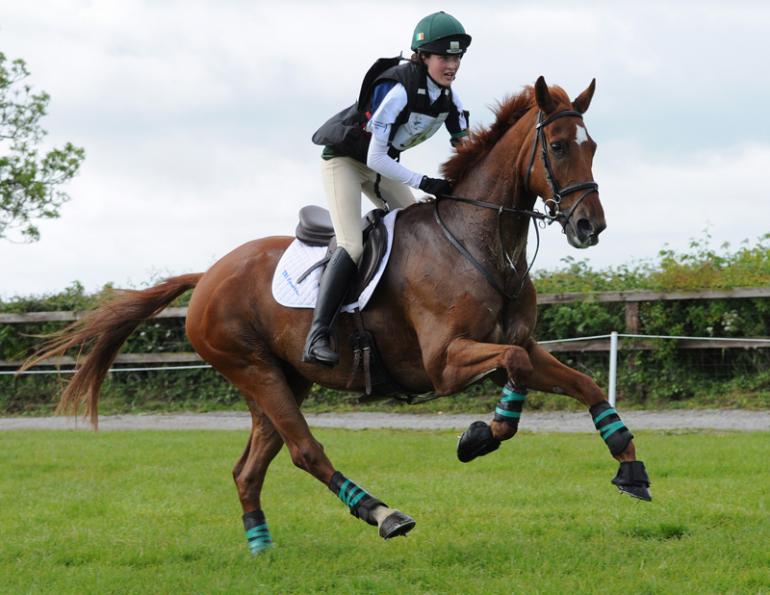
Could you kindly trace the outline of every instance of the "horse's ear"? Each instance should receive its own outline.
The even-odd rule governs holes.
[[[589,107],[595,90],[596,82],[594,77],[587,89],[582,92],[572,103],[575,110],[581,113],[585,113]]]
[[[556,104],[552,98],[545,80],[542,75],[536,80],[535,87],[536,100],[539,107],[546,115],[552,113],[556,108]]]

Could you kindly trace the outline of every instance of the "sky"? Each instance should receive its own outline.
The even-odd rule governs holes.
[[[664,246],[684,251],[691,240],[710,235],[712,244],[751,242],[770,231],[767,175],[770,170],[770,77],[766,76],[770,47],[770,2],[529,2],[505,1],[447,2],[285,2],[189,0],[30,0],[0,3],[0,50],[10,59],[23,58],[32,74],[27,83],[51,95],[44,148],[69,142],[85,148],[87,157],[77,177],[64,186],[71,199],[61,210],[61,218],[40,222],[41,240],[31,244],[0,238],[0,298],[58,292],[78,280],[91,292],[108,283],[139,288],[170,275],[202,271],[239,244],[266,235],[292,235],[301,206],[325,203],[320,171],[320,150],[309,138],[326,119],[355,100],[363,73],[377,57],[408,53],[413,26],[426,14],[442,9],[458,18],[474,38],[454,85],[476,126],[492,122],[491,105],[543,76],[575,97],[596,77],[597,90],[584,122],[599,147],[593,164],[608,225],[597,246],[582,251],[570,247],[555,225],[544,232],[535,270],[558,268],[566,257],[586,260],[595,269],[653,259]],[[409,169],[434,176],[451,153],[447,135],[442,131],[401,157]]]

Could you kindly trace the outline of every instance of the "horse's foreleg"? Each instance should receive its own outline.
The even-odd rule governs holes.
[[[603,437],[614,457],[619,461],[635,461],[635,449],[631,434],[619,420],[619,416],[606,413],[608,405],[605,395],[593,379],[563,364],[541,346],[534,344],[529,352],[534,369],[529,381],[529,386],[536,390],[558,394],[565,394],[578,400],[588,407],[595,419],[601,414],[602,418],[597,421],[601,427],[605,427],[604,419],[617,418],[612,420],[614,433],[604,432]]]
[[[517,385],[525,385],[529,376],[533,371],[528,352],[520,346],[477,342],[469,339],[458,338],[451,341],[445,349],[445,357],[430,358],[429,371],[437,394],[450,394],[460,390],[469,384],[497,369],[505,369],[508,377]]]
[[[500,399],[497,404],[493,421],[489,424],[482,421],[473,422],[463,434],[458,442],[457,455],[460,461],[467,462],[496,450],[502,441],[512,438],[516,434],[526,393],[526,383],[533,370],[528,353],[524,348],[518,346],[475,342],[467,339],[456,339],[451,342],[446,350],[446,358],[434,383],[439,393],[443,392],[450,393],[455,392],[479,378],[497,369],[505,369],[508,379]]]
[[[604,394],[593,379],[565,365],[539,345],[533,343],[529,351],[533,369],[528,382],[529,387],[541,391],[568,395],[580,401],[588,407],[596,428],[607,445],[613,457],[620,461],[620,468],[613,482],[620,490],[643,500],[651,500],[648,488],[649,482],[643,462],[637,460],[633,436],[624,424],[616,410],[609,405]]]
[[[286,444],[293,462],[298,467],[309,473],[324,484],[347,505],[353,515],[371,524],[379,527],[380,535],[386,539],[407,533],[415,525],[414,520],[399,511],[391,509],[336,470],[326,455],[322,445],[315,439],[299,409],[299,404],[282,370],[273,363],[259,362],[243,367],[221,370],[247,397],[247,402],[252,400],[263,413],[269,425],[260,422],[259,429],[264,433],[253,433],[252,436],[263,449],[261,455],[256,449],[254,454],[256,477],[261,483],[269,459],[264,456],[272,454],[270,448],[280,447],[278,440]],[[252,439],[239,476],[247,469],[255,444]],[[264,526],[264,518],[255,514],[253,522]],[[270,427],[276,435],[261,442],[260,436],[269,436]],[[261,531],[266,531],[266,527],[253,530],[258,537]],[[243,521],[248,524],[246,514]],[[257,501],[249,504],[258,506]]]

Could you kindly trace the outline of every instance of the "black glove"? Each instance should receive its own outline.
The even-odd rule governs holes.
[[[446,195],[452,195],[452,186],[446,179],[441,179],[431,178],[427,176],[423,176],[419,186],[419,189],[436,197]]]

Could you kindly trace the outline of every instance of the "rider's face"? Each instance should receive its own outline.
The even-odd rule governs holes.
[[[428,57],[423,59],[431,78],[441,86],[450,87],[455,78],[461,64],[462,54],[443,55],[437,54],[432,54]]]

